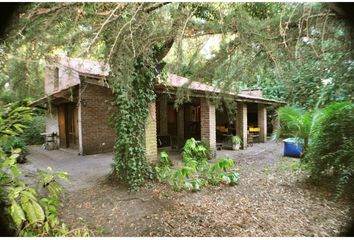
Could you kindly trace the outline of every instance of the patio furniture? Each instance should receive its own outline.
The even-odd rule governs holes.
[[[42,133],[39,135],[44,136],[45,136],[45,142],[42,146],[44,149],[49,150],[54,150],[59,148],[57,140],[58,136],[56,132],[51,132],[53,133]]]
[[[222,150],[223,144],[221,143],[216,143],[216,149],[218,150]]]
[[[257,127],[257,128],[250,127],[249,129],[249,133],[252,137],[252,143],[259,143],[260,130],[261,129]]]

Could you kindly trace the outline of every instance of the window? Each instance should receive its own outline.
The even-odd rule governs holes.
[[[58,89],[59,87],[59,68],[57,67],[55,68],[54,77],[54,89]]]

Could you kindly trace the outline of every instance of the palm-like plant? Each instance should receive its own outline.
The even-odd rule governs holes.
[[[303,149],[305,153],[308,147],[310,132],[311,134],[311,129],[313,125],[314,116],[312,113],[303,111],[302,109],[295,107],[286,106],[278,109],[277,114],[278,112],[278,118],[280,122],[280,127],[274,131],[273,136],[274,139],[277,139],[285,137],[293,137],[298,139],[303,142]]]

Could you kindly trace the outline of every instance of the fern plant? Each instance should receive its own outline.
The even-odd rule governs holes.
[[[316,123],[313,127],[311,135],[311,142],[306,159],[309,163],[311,168],[311,175],[315,177],[321,176],[330,173],[337,179],[337,186],[336,195],[338,197],[347,190],[349,192],[353,191],[354,175],[354,139],[353,135],[354,123],[354,105],[350,102],[339,102],[330,104],[319,112],[316,119]]]
[[[298,141],[303,142],[303,150],[305,155],[308,147],[310,134],[311,133],[311,129],[314,123],[314,116],[312,113],[303,111],[302,109],[296,107],[286,106],[278,109],[277,114],[278,114],[278,118],[280,122],[280,127],[275,130],[273,134],[273,139],[278,139],[286,137],[292,137],[298,139]]]

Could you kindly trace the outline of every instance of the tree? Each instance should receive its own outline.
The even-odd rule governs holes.
[[[164,66],[169,70],[175,64],[179,73],[201,81],[208,82],[225,90],[259,86],[264,88],[266,96],[280,98],[308,108],[313,107],[320,95],[323,103],[331,99],[346,98],[351,85],[342,88],[342,83],[352,77],[350,55],[347,51],[348,32],[343,24],[323,4],[235,3],[36,3],[26,5],[21,9],[18,23],[14,26],[9,38],[1,47],[3,71],[0,75],[0,86],[8,85],[8,90],[16,93],[15,98],[30,96],[35,97],[43,94],[37,90],[44,60],[47,55],[63,54],[73,57],[82,57],[104,61],[110,64],[111,70],[109,82],[115,96],[116,114],[112,118],[118,136],[115,148],[114,171],[119,178],[129,184],[132,188],[137,189],[149,174],[149,168],[146,162],[143,138],[148,106],[154,99],[153,85],[156,77]],[[183,40],[205,37],[219,35],[221,39],[220,44],[209,59],[203,58],[198,50],[185,54]],[[165,56],[172,50],[176,54],[165,64]],[[2,91],[3,100],[12,101],[6,91]],[[321,84],[323,79],[332,79],[330,84],[325,87]],[[309,100],[303,101],[305,95]]]

